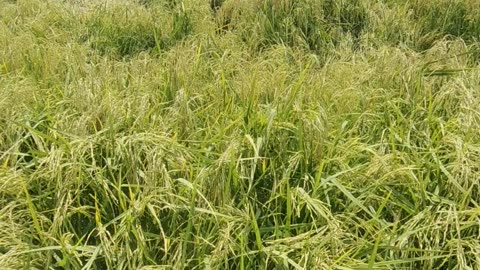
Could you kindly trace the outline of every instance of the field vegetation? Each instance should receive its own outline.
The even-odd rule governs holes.
[[[0,269],[281,269],[480,269],[480,1],[474,0],[21,0],[0,0]]]

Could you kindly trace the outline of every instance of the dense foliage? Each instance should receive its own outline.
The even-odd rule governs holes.
[[[480,42],[480,2],[476,0],[222,0],[0,0],[0,269],[418,269],[480,269]]]

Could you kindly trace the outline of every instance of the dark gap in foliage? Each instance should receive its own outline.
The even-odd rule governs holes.
[[[239,13],[234,15],[238,17],[242,17],[242,12],[241,8],[238,9],[232,8],[232,1],[224,8],[224,4],[228,0],[210,0],[209,4],[210,6],[211,14],[217,26],[216,31],[217,34],[224,34],[235,29],[235,24],[232,17],[235,12]]]
[[[89,41],[91,47],[102,55],[110,55],[115,57],[126,58],[136,55],[142,52],[159,52],[167,50],[191,34],[193,30],[192,24],[188,12],[182,11],[174,11],[171,16],[172,24],[172,29],[164,29],[164,26],[159,24],[153,19],[146,21],[137,21],[127,18],[125,22],[118,22],[113,18],[106,17],[110,14],[103,15],[99,15],[87,22],[87,33],[80,38],[84,41]]]
[[[210,6],[211,10],[215,13],[220,9],[222,5],[225,1],[226,0],[210,0]]]

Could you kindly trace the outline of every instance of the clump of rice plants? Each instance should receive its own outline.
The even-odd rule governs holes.
[[[311,0],[173,1],[104,0],[83,1],[0,0],[0,269],[424,269],[479,269],[479,217],[480,111],[478,50],[475,1],[375,1]]]
[[[410,7],[412,8],[414,20],[419,22],[421,26],[419,34],[422,36],[427,35],[434,36],[436,35],[441,37],[447,35],[457,37],[461,37],[468,41],[476,40],[480,33],[480,17],[476,11],[480,6],[477,1],[444,1],[430,2],[414,1]],[[428,46],[428,44],[423,44],[422,47]]]
[[[368,23],[368,15],[365,4],[360,1],[353,2],[341,1],[295,1],[284,0],[280,1],[264,1],[256,3],[251,25],[246,23],[244,37],[249,42],[257,42],[256,46],[260,49],[276,44],[281,44],[304,49],[323,56],[327,54],[330,49],[342,42],[343,39],[350,37],[354,43],[358,44],[361,34]]]

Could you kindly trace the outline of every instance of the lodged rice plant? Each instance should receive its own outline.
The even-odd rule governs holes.
[[[480,269],[479,203],[480,123],[478,16],[476,1],[302,0],[181,1],[143,0],[44,1],[38,0],[0,0],[0,269],[466,269]]]

